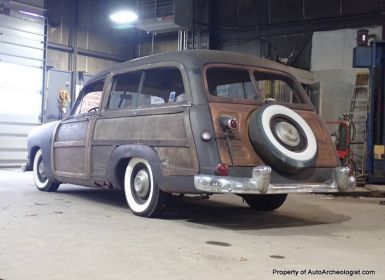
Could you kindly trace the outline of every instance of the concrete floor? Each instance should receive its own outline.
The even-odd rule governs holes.
[[[253,212],[244,205],[238,196],[217,195],[208,201],[187,198],[177,202],[167,211],[162,219],[149,219],[137,217],[130,213],[122,195],[65,184],[57,193],[43,193],[35,189],[32,180],[32,174],[0,169],[0,280],[33,279],[201,279],[385,279],[385,206],[380,204],[385,198],[353,198],[316,195],[290,195],[285,205],[277,211],[270,213]],[[375,270],[375,276],[318,276],[310,275],[286,276],[273,274],[273,269],[296,271],[304,269],[365,270]]]

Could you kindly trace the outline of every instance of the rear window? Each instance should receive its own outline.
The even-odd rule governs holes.
[[[250,78],[249,72],[245,70],[232,69],[220,68],[210,68],[207,72],[207,76],[208,86],[210,94],[219,97],[227,98],[244,99],[254,100],[258,99],[256,90],[255,89]]]
[[[238,69],[226,67],[211,67],[206,72],[208,90],[211,95],[220,98],[228,99],[232,101],[241,100],[258,100],[262,101],[266,99],[273,99],[278,102],[285,103],[298,103],[302,104],[306,103],[296,89],[297,88],[296,81],[289,76],[276,71],[266,70],[251,71],[244,69]]]

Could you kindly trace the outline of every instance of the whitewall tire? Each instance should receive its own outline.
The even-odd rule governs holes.
[[[130,208],[135,215],[146,217],[158,217],[163,211],[165,206],[164,202],[165,194],[159,189],[153,174],[152,169],[147,160],[139,158],[132,158],[129,162],[126,169],[124,179],[124,189],[127,202]]]
[[[312,165],[317,155],[317,141],[311,128],[305,120],[297,113],[291,109],[281,105],[273,104],[268,104],[258,109],[251,117],[249,125],[249,135],[252,145],[257,153],[260,155],[267,164],[271,164],[275,168],[287,173],[294,173],[302,169]]]
[[[33,174],[34,182],[38,190],[48,192],[53,192],[57,190],[60,184],[49,179],[46,174],[47,172],[47,168],[44,163],[43,159],[43,155],[41,149],[39,149],[36,153],[34,158],[33,165]]]

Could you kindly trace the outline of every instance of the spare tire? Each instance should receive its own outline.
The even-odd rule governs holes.
[[[268,164],[272,167],[286,173],[295,173],[302,169],[312,165],[317,155],[317,143],[313,131],[304,119],[294,111],[284,106],[275,104],[266,104],[254,112],[250,117],[248,131],[249,129],[249,137],[252,145],[257,154]]]

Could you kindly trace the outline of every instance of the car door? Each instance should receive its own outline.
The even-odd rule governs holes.
[[[104,81],[97,81],[85,87],[81,92],[71,112],[71,116],[61,122],[58,126],[54,134],[53,145],[53,156],[52,160],[54,172],[56,177],[62,177],[84,179],[90,178],[90,133],[98,115],[101,106],[103,86]]]

